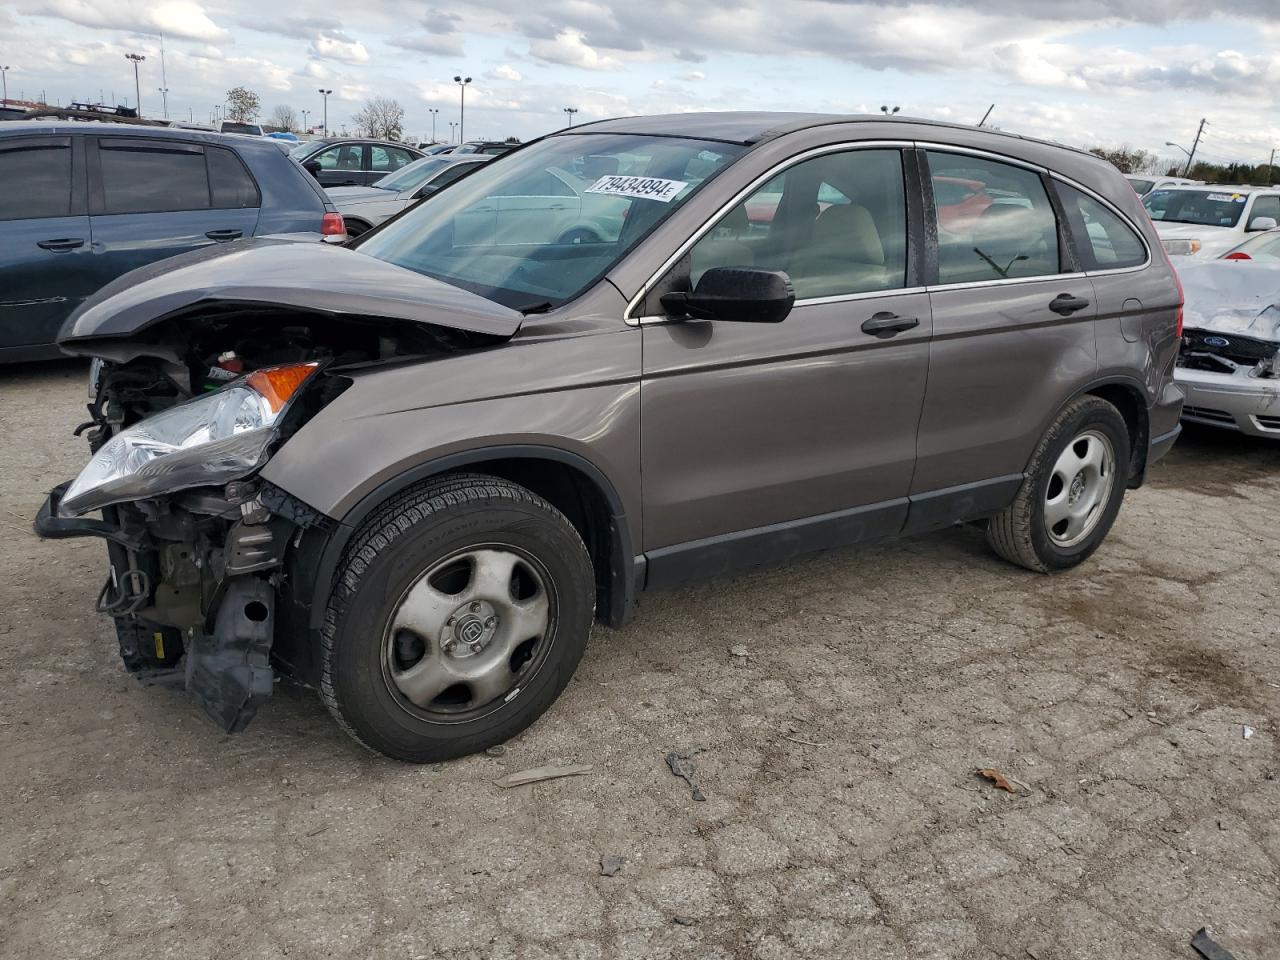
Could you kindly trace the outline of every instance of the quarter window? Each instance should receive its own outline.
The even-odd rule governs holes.
[[[1060,272],[1059,248],[1056,218],[1039,174],[1021,167],[967,155],[929,152],[928,161],[934,190],[938,239],[939,282],[947,284],[1054,275]]]
[[[1269,217],[1280,222],[1280,196],[1270,195],[1256,196],[1250,215],[1250,223],[1257,217]]]
[[[19,146],[13,149],[0,150],[0,220],[18,220],[66,216],[70,214],[72,174],[72,150],[69,141],[65,143]]]
[[[1095,199],[1068,185],[1060,183],[1056,185],[1086,270],[1113,269],[1142,265],[1147,259],[1146,248],[1136,233],[1121,218]]]
[[[210,146],[206,151],[212,206],[221,209],[253,208],[260,205],[260,197],[256,185],[240,159],[233,151]]]
[[[372,171],[385,172],[395,171],[410,162],[415,158],[406,151],[392,147],[375,146],[371,146],[371,167]]]
[[[901,153],[896,150],[867,149],[828,154],[800,163],[774,178],[725,215],[690,251],[690,285],[694,284],[711,267],[748,267],[785,271],[791,278],[797,299],[831,297],[898,288],[905,286],[906,250],[906,216]]]
[[[208,209],[210,205],[209,185],[203,149],[192,146],[163,144],[153,141],[144,144],[133,141],[103,139],[98,142],[103,195],[104,212],[108,214],[141,213]]]

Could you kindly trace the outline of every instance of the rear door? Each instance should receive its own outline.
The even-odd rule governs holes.
[[[419,158],[408,150],[391,146],[374,144],[369,146],[369,163],[366,168],[363,183],[371,184]]]
[[[366,176],[368,168],[367,146],[359,143],[342,143],[323,150],[308,161],[318,163],[321,171],[315,176],[323,187],[351,185],[365,185],[372,181]]]
[[[903,153],[898,147],[841,147],[789,166],[719,219],[655,287],[644,303],[642,408],[643,528],[651,584],[730,569],[741,561],[897,533],[904,522],[927,371],[930,328],[929,303],[918,276],[922,225],[914,189],[909,219]],[[747,267],[786,271],[798,297],[789,316],[779,324],[697,321],[663,322],[658,296],[663,290],[690,289],[712,267]],[[765,202],[773,209],[767,223],[750,216]]]
[[[173,139],[129,137],[90,138],[89,151],[91,233],[95,268],[102,284],[148,263],[205,246],[254,235],[260,203],[256,187],[235,152],[219,147]]]
[[[64,318],[97,287],[88,266],[90,231],[85,202],[83,144],[81,138],[66,136],[0,137],[0,357],[32,355],[38,346],[52,344]]]
[[[1042,170],[1015,160],[945,148],[932,148],[921,155],[931,183],[940,179],[939,195],[959,181],[976,185],[981,198],[943,209],[927,197],[938,236],[936,274],[929,290],[935,334],[930,349],[929,382],[922,414],[912,494],[923,502],[912,511],[939,523],[1001,505],[1012,495],[1046,424],[1067,396],[1098,369],[1093,323],[1098,312],[1091,283],[1074,262]]]

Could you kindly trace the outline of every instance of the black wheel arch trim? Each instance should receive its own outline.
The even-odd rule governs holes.
[[[361,498],[338,522],[335,529],[329,530],[315,566],[311,592],[309,628],[317,633],[323,623],[333,580],[347,546],[360,524],[390,497],[414,484],[462,467],[477,465],[488,461],[518,459],[554,462],[576,469],[588,478],[603,496],[609,510],[609,579],[602,620],[610,627],[619,627],[626,622],[634,605],[636,590],[636,558],[622,500],[613,484],[601,469],[581,455],[556,447],[532,444],[518,444],[480,447],[427,460],[385,481]]]

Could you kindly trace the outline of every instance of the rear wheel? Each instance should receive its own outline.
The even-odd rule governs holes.
[[[558,240],[558,244],[575,244],[598,243],[602,242],[600,236],[594,231],[588,228],[578,227],[565,232]]]
[[[1035,451],[1026,477],[1013,503],[989,521],[987,538],[994,551],[1007,560],[1039,572],[1067,569],[1081,563],[1097,549],[1113,525],[1125,493],[1131,444],[1124,418],[1113,405],[1096,396],[1083,396],[1070,403],[1053,422]]]
[[[371,229],[370,225],[360,220],[344,218],[348,239],[357,237]]]
[[[583,655],[594,613],[594,572],[582,539],[563,514],[529,490],[496,477],[461,475],[435,481],[397,496],[364,525],[349,550],[328,607],[323,637],[321,696],[342,727],[368,748],[403,761],[428,762],[462,756],[504,741],[530,725],[562,691]]]

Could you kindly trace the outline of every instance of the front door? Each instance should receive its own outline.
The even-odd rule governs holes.
[[[41,136],[0,139],[0,297],[0,359],[34,358],[42,353],[58,355],[53,345],[61,323],[96,287],[90,270],[89,221],[85,211],[83,156],[78,138]]]
[[[773,325],[702,321],[664,322],[654,316],[643,321],[642,448],[644,540],[651,584],[700,573],[715,574],[750,561],[756,552],[768,557],[896,533],[903,524],[915,456],[916,430],[925,389],[931,321],[927,296],[908,275],[908,237],[903,158],[900,150],[884,147],[833,151],[791,166],[723,217],[658,284],[658,289],[690,288],[708,268],[728,266],[786,271],[798,298],[786,321]],[[767,201],[770,216],[758,215]]]
[[[920,424],[917,466],[911,492],[922,499],[931,494],[957,504],[955,515],[931,514],[935,520],[961,519],[989,500],[999,507],[1015,494],[1036,444],[1065,397],[1097,371],[1094,324],[1097,308],[1092,283],[1070,260],[1041,170],[961,152],[928,151],[927,162],[937,199],[961,181],[974,191],[961,205],[936,205],[937,282],[929,286],[934,328],[928,388]]]

